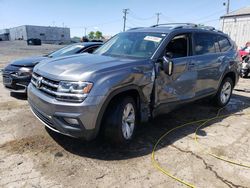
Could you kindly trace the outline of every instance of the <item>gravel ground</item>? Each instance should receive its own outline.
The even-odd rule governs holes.
[[[131,145],[123,148],[118,148],[110,145],[99,139],[89,143],[66,137],[47,130],[31,113],[25,96],[11,94],[4,88],[0,78],[0,187],[186,187],[166,176],[154,168],[151,161],[151,153],[154,145],[162,134],[171,129],[184,123],[215,116],[218,110],[210,105],[208,101],[203,101],[185,106],[169,114],[157,118],[153,121],[139,127],[136,138]],[[194,143],[194,133],[196,125],[189,126],[175,131],[166,137],[157,149],[156,159],[162,167],[178,177],[198,187],[250,187],[250,169],[224,162],[209,156],[208,151],[220,156],[225,156],[229,159],[250,165],[250,93],[242,91],[250,88],[249,79],[240,80],[229,105],[223,110],[222,114],[232,113],[237,115],[215,120],[209,123],[198,132],[201,146]],[[0,42],[0,68],[7,64],[7,62],[21,57],[47,53],[60,47],[55,45],[43,45],[39,47],[26,46],[23,42]]]

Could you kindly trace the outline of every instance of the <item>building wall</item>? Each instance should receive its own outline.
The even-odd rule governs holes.
[[[0,34],[0,41],[8,41],[9,39],[9,34]]]
[[[10,28],[9,31],[9,40],[27,40],[27,36],[26,27],[24,26],[18,26],[20,27]]]
[[[236,43],[239,46],[237,47],[241,47],[245,46],[246,42],[250,41],[250,17],[249,15],[247,16],[239,16],[235,17],[223,18],[220,20],[221,24],[221,28],[223,32],[227,33]]]
[[[33,38],[37,38],[41,39],[42,43],[69,43],[71,39],[70,38],[70,29],[68,28],[57,27],[53,27],[35,26],[27,25],[25,26],[21,26],[9,29],[9,40],[25,40]]]
[[[59,43],[61,42],[66,43],[70,42],[70,29],[68,28],[56,27],[52,27],[34,26],[26,26],[26,28],[28,39],[33,38],[37,38],[41,39],[43,43]]]
[[[0,41],[8,41],[9,39],[9,30],[7,29],[2,29],[4,30],[0,30]]]

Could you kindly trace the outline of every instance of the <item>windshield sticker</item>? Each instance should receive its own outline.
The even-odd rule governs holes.
[[[144,40],[149,41],[155,42],[159,43],[162,39],[163,38],[151,36],[146,36],[144,39]]]

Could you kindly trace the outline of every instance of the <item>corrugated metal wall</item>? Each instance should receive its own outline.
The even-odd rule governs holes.
[[[9,29],[10,36],[10,40],[25,40],[33,38],[37,38],[42,40],[43,43],[61,43],[61,42],[65,43],[69,43],[71,39],[70,38],[70,30],[69,28],[53,27],[38,26],[24,25],[26,26],[21,26]]]
[[[244,47],[246,43],[247,42],[249,41],[250,43],[250,16],[239,16],[241,17],[222,18],[221,21],[221,27],[222,31],[226,33],[235,41],[239,48],[240,47]]]
[[[49,43],[70,42],[70,30],[69,28],[53,27],[34,26],[28,26],[30,25],[26,26],[27,34],[28,38],[37,38],[41,39],[43,43]]]

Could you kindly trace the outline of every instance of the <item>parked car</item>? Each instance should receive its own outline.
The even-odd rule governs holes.
[[[12,92],[25,93],[27,92],[27,87],[30,82],[32,73],[34,66],[38,64],[40,61],[52,58],[71,55],[81,53],[88,52],[86,53],[91,53],[97,48],[103,44],[101,43],[92,42],[88,42],[86,43],[79,43],[67,46],[63,48],[44,56],[39,56],[26,58],[24,59],[16,60],[12,62],[4,68],[3,73],[3,82],[4,86]]]
[[[44,123],[47,127],[56,132],[73,137],[89,140],[93,139],[102,131],[106,138],[116,143],[128,143],[134,137],[136,128],[140,122],[144,122],[161,114],[167,113],[179,106],[208,96],[219,107],[225,106],[230,100],[233,88],[238,82],[240,69],[239,62],[239,55],[234,42],[225,34],[210,27],[201,27],[191,24],[166,24],[130,30],[116,35],[93,53],[80,56],[58,58],[47,62],[43,62],[36,66],[33,73],[31,83],[28,88],[28,100],[34,115]]]
[[[239,53],[242,61],[244,58],[245,57],[250,54],[248,53],[250,52],[245,51],[245,48],[242,49],[241,50],[240,48]]]
[[[250,55],[250,42],[247,42],[245,45],[245,47],[242,47],[239,51],[239,53],[242,61],[246,56]]]
[[[241,65],[241,74],[240,74],[242,78],[247,78],[250,72],[250,55],[248,55],[244,57]]]
[[[27,45],[42,45],[41,39],[36,38],[32,38],[27,40]]]

